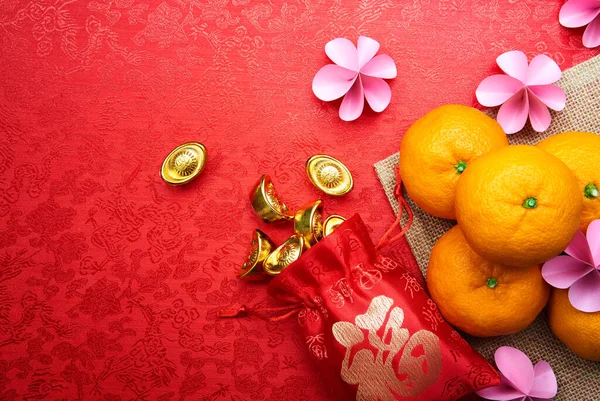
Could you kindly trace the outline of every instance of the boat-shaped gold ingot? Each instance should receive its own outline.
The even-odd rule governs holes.
[[[257,229],[256,229],[253,234],[251,245],[246,259],[238,273],[238,278],[246,280],[257,280],[264,277],[264,262],[275,247],[275,245],[271,239],[263,232]]]
[[[170,184],[177,185],[181,185],[187,183],[197,177],[203,169],[205,165],[207,156],[206,148],[201,143],[195,142],[188,142],[177,147],[171,151],[164,161],[161,168],[161,176],[164,181]]]
[[[306,172],[311,182],[320,190],[329,195],[340,196],[349,193],[353,188],[353,178],[348,168],[340,161],[330,156],[321,154],[315,155],[308,159],[306,165]]]
[[[284,203],[280,199],[269,175],[266,174],[261,177],[253,188],[250,194],[250,201],[254,210],[262,220],[268,223],[273,223],[283,221],[288,221],[293,219],[294,215]]]
[[[346,219],[339,215],[335,215],[335,214],[327,217],[327,218],[323,224],[323,228],[324,236],[328,236],[344,222],[346,221]]]
[[[273,276],[278,274],[288,266],[299,258],[302,253],[305,243],[304,239],[301,235],[294,234],[268,256],[264,263],[264,271],[268,274]]]
[[[295,233],[303,237],[305,241],[305,246],[308,248],[316,243],[323,238],[323,203],[320,199],[316,201],[308,204],[296,212],[294,218],[294,227]]]

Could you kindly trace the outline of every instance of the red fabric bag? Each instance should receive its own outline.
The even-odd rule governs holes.
[[[454,329],[444,321],[436,306],[423,288],[421,275],[417,278],[398,263],[381,255],[373,244],[360,217],[355,215],[318,243],[282,272],[269,284],[268,291],[271,296],[290,305],[287,315],[296,314],[309,352],[316,362],[322,364],[323,371],[332,374],[341,385],[335,392],[340,400],[378,401],[401,400],[442,401],[456,400],[475,391],[501,383],[499,375]]]

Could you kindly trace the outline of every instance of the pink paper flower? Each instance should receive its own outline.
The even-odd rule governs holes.
[[[362,36],[358,38],[357,48],[350,40],[343,38],[336,38],[326,44],[325,49],[326,54],[336,64],[329,64],[321,68],[314,77],[312,85],[313,92],[320,100],[331,101],[345,96],[340,107],[339,114],[340,118],[345,121],[351,121],[357,119],[363,111],[365,98],[372,109],[376,112],[381,112],[389,105],[391,98],[391,90],[389,86],[382,78],[388,79],[396,77],[397,73],[396,66],[389,55],[379,55],[374,57],[380,46],[378,42],[370,38]]]
[[[588,25],[584,32],[582,40],[584,47],[593,48],[600,45],[600,0],[568,0],[562,7],[559,14],[559,20],[562,25],[568,28],[576,28]]]
[[[562,74],[560,69],[556,63],[546,55],[538,55],[528,64],[526,55],[520,51],[509,51],[499,56],[496,61],[499,66],[507,75],[501,74],[490,76],[481,82],[476,91],[476,95],[479,102],[486,107],[493,107],[502,105],[498,111],[497,120],[507,134],[512,134],[518,132],[524,127],[528,117],[534,130],[538,132],[543,132],[550,126],[551,116],[548,108],[559,111],[565,107],[566,97],[564,90],[556,85],[551,85],[560,79]]]
[[[495,362],[501,374],[501,385],[489,388],[476,392],[481,397],[489,400],[510,401],[551,401],[557,392],[557,382],[553,371],[549,364],[545,361],[540,361],[534,366],[528,357],[524,353],[517,349],[507,346],[498,348],[495,354]]]
[[[543,264],[542,275],[547,282],[554,287],[564,289],[569,288],[568,296],[573,307],[584,312],[600,312],[600,220],[594,220],[587,228],[587,237],[579,230],[565,251],[566,255],[557,256]]]

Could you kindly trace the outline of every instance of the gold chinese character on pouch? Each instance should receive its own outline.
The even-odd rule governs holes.
[[[332,304],[338,309],[343,308],[347,299],[350,303],[354,303],[353,296],[354,292],[347,282],[346,278],[341,278],[327,289],[327,293],[329,294]]]
[[[306,342],[309,348],[309,351],[316,359],[321,360],[328,358],[327,351],[325,344],[324,334],[321,333],[316,335],[307,337]]]
[[[400,307],[392,308],[394,301],[385,295],[373,298],[365,314],[356,316],[355,324],[348,322],[336,322],[332,328],[334,337],[346,350],[341,369],[341,377],[347,384],[358,385],[356,397],[356,401],[396,401],[395,394],[404,397],[416,397],[439,378],[442,367],[440,341],[434,333],[424,330],[418,331],[411,336],[407,328],[402,328],[404,313]],[[368,340],[371,347],[358,350],[353,356],[350,362],[353,347],[365,341],[364,329],[368,331]],[[401,354],[397,370],[392,365],[394,358]],[[381,337],[376,333],[384,326],[387,317],[387,322]],[[418,347],[424,350],[416,356],[414,352]]]
[[[365,269],[362,263],[360,263],[351,269],[351,273],[354,280],[362,289],[366,290],[370,290],[382,280],[382,274],[379,270],[373,269]]]

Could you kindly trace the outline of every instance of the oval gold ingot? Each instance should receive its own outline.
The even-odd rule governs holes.
[[[275,247],[273,241],[263,232],[257,229],[256,229],[253,234],[251,245],[245,262],[240,269],[238,275],[239,278],[247,280],[256,280],[261,279],[264,275],[264,262]]]
[[[328,236],[344,222],[347,220],[343,217],[338,215],[329,215],[323,224],[323,228],[324,236]]]
[[[205,146],[197,142],[190,142],[181,145],[171,151],[164,161],[161,168],[161,176],[164,181],[170,184],[177,185],[185,184],[199,175],[205,165],[207,153]]]
[[[340,161],[328,155],[314,155],[306,162],[306,171],[311,182],[320,190],[329,195],[340,196],[350,192],[353,188],[353,179],[351,174],[347,167]]]
[[[268,256],[264,263],[264,271],[270,275],[277,275],[288,266],[299,258],[302,253],[305,243],[304,239],[301,235],[294,234]]]
[[[272,181],[269,175],[265,174],[259,180],[250,193],[250,201],[253,208],[260,218],[267,223],[271,223],[283,221],[288,221],[293,219],[294,215],[284,203],[280,199],[276,191]]]
[[[308,248],[318,242],[323,236],[323,203],[320,199],[316,201],[308,204],[296,212],[294,218],[294,227],[295,233],[303,237],[305,241],[305,246]]]

